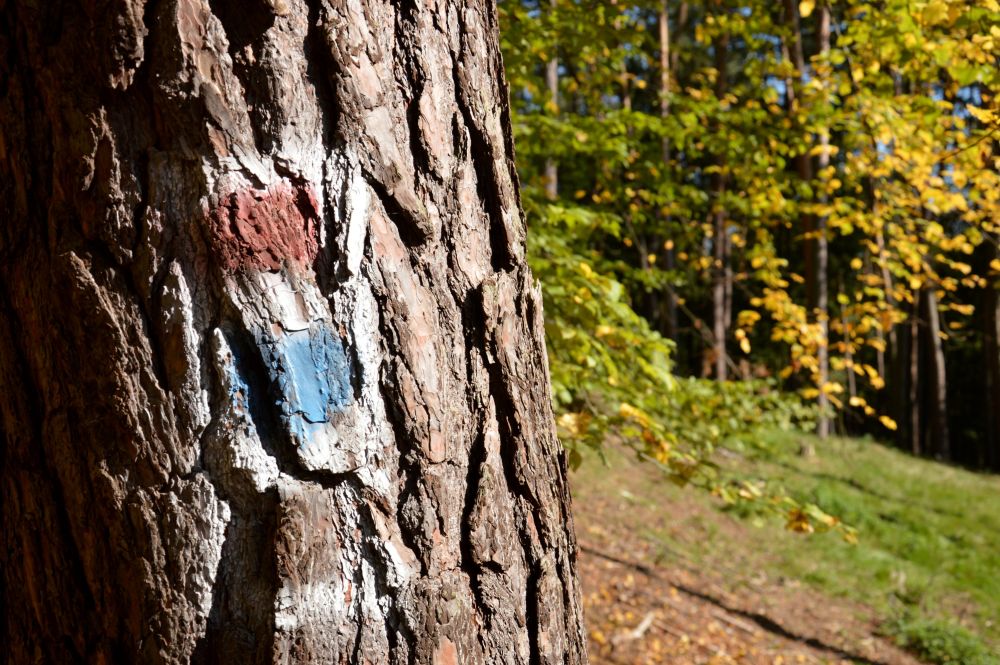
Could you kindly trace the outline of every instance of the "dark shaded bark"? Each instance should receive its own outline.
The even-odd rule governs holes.
[[[0,451],[1,661],[14,662],[581,663],[586,659],[564,459],[552,423],[539,293],[524,263],[524,222],[520,212],[495,13],[490,2],[392,3],[375,0],[123,0],[111,4],[6,2],[0,15]]]

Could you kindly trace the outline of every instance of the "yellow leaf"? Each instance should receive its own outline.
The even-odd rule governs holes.
[[[591,420],[591,415],[581,412],[579,413],[565,413],[560,416],[557,421],[558,425],[575,437],[579,437],[585,434],[588,425]]]
[[[811,148],[808,154],[811,156],[818,156],[823,154],[834,155],[839,152],[839,147],[828,144],[820,144]]]
[[[739,345],[741,349],[745,354],[749,354],[751,351],[751,346],[749,340],[745,337],[739,340]]]
[[[815,0],[802,0],[799,4],[799,9],[801,17],[805,18],[811,15],[815,7]]]
[[[883,426],[892,431],[897,430],[897,425],[895,421],[887,416],[883,415],[884,416],[880,416],[879,420]]]
[[[786,524],[786,529],[800,533],[811,533],[815,530],[810,522],[808,517],[805,512],[800,509],[796,508],[789,512]]]
[[[968,112],[983,124],[989,124],[996,119],[996,115],[990,110],[969,105],[967,108]]]

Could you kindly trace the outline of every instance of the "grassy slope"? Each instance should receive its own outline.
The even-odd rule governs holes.
[[[803,435],[774,432],[763,437],[768,453],[745,450],[724,464],[735,471],[783,485],[792,496],[814,503],[859,528],[859,545],[850,545],[834,534],[805,536],[785,531],[773,519],[761,520],[744,510],[741,523],[715,511],[678,511],[682,522],[663,529],[637,523],[636,529],[663,545],[665,558],[678,555],[700,564],[737,572],[732,582],[740,584],[740,574],[749,579],[756,571],[801,582],[829,594],[863,602],[888,621],[906,612],[920,617],[961,622],[990,643],[1000,646],[1000,477],[978,474],[911,457],[869,441],[844,439],[816,442],[817,456],[806,461],[796,454]],[[643,483],[643,496],[653,496],[666,511],[684,502],[719,503],[696,490],[681,490],[646,472],[634,473],[639,467],[625,464],[634,471],[630,482]],[[615,455],[611,455],[612,472],[590,459],[574,477],[575,491],[601,491],[614,477]]]

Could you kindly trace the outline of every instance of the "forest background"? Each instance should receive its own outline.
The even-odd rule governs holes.
[[[766,449],[776,430],[816,433],[798,438],[796,455],[808,461],[830,436],[874,438],[909,453],[980,471],[1000,471],[1000,106],[1000,4],[995,0],[688,0],[500,0],[501,35],[511,99],[523,203],[528,215],[530,261],[544,289],[547,338],[557,422],[573,466],[620,443],[679,483],[701,485],[730,505],[759,504],[749,512],[776,511],[792,532],[837,531],[851,544],[859,538],[851,522],[868,524],[869,545],[904,568],[928,552],[925,575],[933,581],[941,538],[975,538],[973,524],[932,527],[919,515],[902,536],[873,505],[834,503],[833,511],[783,489],[796,474],[761,479],[718,462],[718,448]],[[974,496],[972,478],[943,487],[932,478],[953,476],[895,460],[883,469],[887,482],[942,509]],[[990,633],[990,549],[967,546],[963,572],[948,571],[947,594],[982,593],[980,630]],[[842,563],[858,580],[857,597],[868,601],[885,571],[844,553]],[[852,451],[853,462],[820,461],[818,469],[858,470],[883,453],[831,442],[828,457]],[[996,662],[944,656],[929,662]],[[824,544],[809,556],[829,556]]]
[[[762,425],[794,423],[819,433],[870,433],[912,452],[977,468],[1000,470],[1000,322],[998,230],[1000,191],[997,102],[1000,7],[996,0],[899,0],[848,2],[726,0],[630,2],[573,0],[507,1],[500,3],[506,69],[510,83],[523,198],[530,219],[533,266],[544,286],[554,393],[562,436],[573,452],[615,433],[685,479],[697,478],[707,454],[724,439]]]

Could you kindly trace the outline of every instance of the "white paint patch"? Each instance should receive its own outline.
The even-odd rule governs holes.
[[[276,272],[258,272],[255,277],[261,286],[261,290],[265,297],[266,308],[276,315],[281,326],[286,332],[306,330],[314,318],[306,299],[317,300],[319,296],[317,288],[310,282],[303,280],[297,280],[298,284],[293,284],[284,274]],[[315,290],[315,294],[308,293]]]
[[[363,257],[365,237],[367,233],[368,217],[371,195],[370,188],[358,168],[354,168],[351,173],[346,202],[347,212],[347,226],[346,243],[347,269],[350,275],[354,276],[358,274]]]

